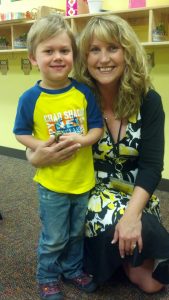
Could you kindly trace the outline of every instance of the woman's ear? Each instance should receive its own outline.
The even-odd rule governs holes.
[[[37,64],[36,57],[33,55],[29,55],[28,57],[32,65],[36,66]]]

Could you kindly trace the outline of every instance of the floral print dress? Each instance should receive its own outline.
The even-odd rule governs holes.
[[[165,284],[169,284],[169,235],[167,231],[163,226],[161,222],[159,199],[154,195],[151,196],[142,214],[142,232],[143,248],[141,254],[138,250],[138,247],[135,248],[132,256],[127,256],[123,259],[120,257],[118,243],[114,244],[111,243],[114,234],[115,226],[124,213],[129,201],[136,179],[138,172],[139,153],[141,141],[141,132],[142,120],[141,113],[129,118],[126,130],[126,134],[124,138],[120,140],[115,144],[105,121],[105,127],[104,134],[98,143],[94,146],[93,151],[95,166],[96,180],[96,184],[91,193],[88,205],[88,209],[86,217],[85,243],[84,258],[84,266],[87,273],[92,274],[96,282],[102,283],[111,278],[115,273],[123,264],[126,260],[130,262],[133,267],[140,266],[145,259],[154,259],[155,265],[152,275],[154,278]]]
[[[88,206],[88,212],[86,222],[86,236],[91,237],[96,236],[101,232],[105,231],[108,225],[117,223],[121,216],[123,215],[133,189],[138,170],[137,162],[138,160],[140,140],[141,130],[141,117],[140,113],[130,118],[126,130],[126,136],[115,145],[112,138],[105,121],[105,128],[103,137],[94,148],[95,171],[96,175],[96,187],[92,190]],[[160,221],[159,199],[154,195],[152,195],[145,209],[145,211],[156,215]]]

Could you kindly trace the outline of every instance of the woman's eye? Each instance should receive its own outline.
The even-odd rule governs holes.
[[[116,45],[110,45],[109,47],[109,51],[112,52],[116,52],[118,50],[118,46]]]
[[[89,52],[91,52],[95,53],[99,52],[99,48],[95,47],[91,48]]]

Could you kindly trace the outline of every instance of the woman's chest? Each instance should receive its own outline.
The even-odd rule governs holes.
[[[118,143],[119,141],[125,137],[126,133],[127,126],[127,122],[123,120],[123,121],[118,119],[118,120],[112,117],[113,118],[109,117],[111,118],[105,118],[105,126],[110,135],[112,139],[114,144]]]
[[[94,149],[94,158],[101,159],[105,160],[114,158],[130,156],[138,156],[139,152],[141,133],[141,120],[140,113],[137,117],[133,118],[126,123],[122,123],[115,121],[111,123],[105,122],[104,132],[103,136],[95,146]]]

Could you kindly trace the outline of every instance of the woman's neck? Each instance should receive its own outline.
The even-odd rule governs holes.
[[[108,86],[109,87],[102,85],[100,85],[98,86],[101,99],[101,105],[104,111],[105,110],[111,110],[109,109],[113,110],[113,105],[116,101],[117,100],[117,96],[118,92],[117,89],[111,86],[110,87]]]

